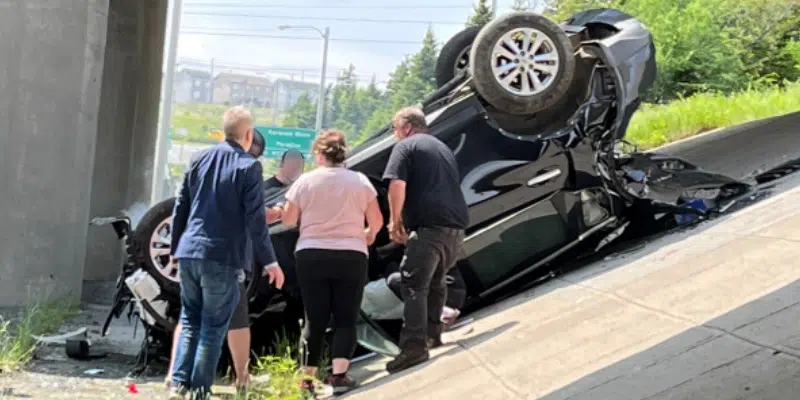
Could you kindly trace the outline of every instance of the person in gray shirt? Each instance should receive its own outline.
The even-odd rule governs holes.
[[[426,361],[430,358],[428,349],[441,345],[442,322],[441,317],[447,293],[445,278],[448,271],[455,265],[468,223],[468,211],[466,202],[460,187],[460,177],[455,156],[451,149],[437,138],[426,133],[428,129],[424,113],[418,108],[403,108],[393,118],[394,133],[398,142],[393,148],[382,179],[389,182],[390,221],[388,227],[392,241],[406,245],[405,256],[400,266],[402,293],[404,304],[404,322],[400,340],[401,353],[386,365],[388,372],[395,373]]]

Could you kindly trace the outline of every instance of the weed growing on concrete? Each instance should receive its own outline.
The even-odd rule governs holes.
[[[270,400],[275,399],[298,400],[304,399],[306,394],[300,390],[300,381],[307,379],[313,380],[319,383],[328,375],[330,360],[327,344],[323,352],[324,356],[315,378],[305,375],[302,368],[303,362],[303,353],[301,347],[293,337],[284,332],[281,334],[277,334],[273,342],[274,355],[259,358],[251,371],[252,377],[251,386],[246,397],[238,396],[235,400]]]
[[[64,320],[76,314],[78,308],[68,301],[51,301],[30,306],[23,309],[17,318],[5,318],[0,315],[0,373],[16,370],[25,365],[32,357],[36,349],[36,342],[32,335],[41,335],[55,332]]]
[[[254,369],[254,376],[252,384],[246,399],[258,399],[271,400],[276,399],[299,400],[303,399],[303,394],[300,387],[300,383],[305,377],[297,361],[291,358],[275,356],[266,356],[259,359]]]

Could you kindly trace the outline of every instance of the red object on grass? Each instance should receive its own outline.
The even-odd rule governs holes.
[[[128,392],[132,394],[137,394],[138,392],[138,388],[137,390],[136,384],[132,383],[128,385]]]

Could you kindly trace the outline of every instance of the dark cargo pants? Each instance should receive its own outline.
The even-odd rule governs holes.
[[[401,335],[401,346],[404,350],[425,349],[427,338],[439,338],[442,330],[441,313],[446,301],[447,291],[445,278],[446,274],[457,262],[464,235],[463,230],[439,227],[430,228],[424,227],[411,232],[406,247],[406,252],[400,266],[403,299],[404,303],[404,323]]]

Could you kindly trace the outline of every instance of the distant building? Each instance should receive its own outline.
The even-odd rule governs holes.
[[[211,76],[209,72],[201,70],[186,68],[180,68],[176,73],[174,78],[173,93],[173,101],[178,104],[195,103],[211,103]]]
[[[272,83],[268,77],[223,72],[216,75],[214,79],[213,102],[231,105],[245,105],[253,107],[262,107],[269,108],[273,106],[274,93]]]
[[[313,104],[316,101],[317,95],[319,87],[318,84],[291,80],[287,79],[276,79],[274,83],[274,98],[273,103],[275,108],[282,112],[286,111],[296,104],[299,97],[307,92]]]

